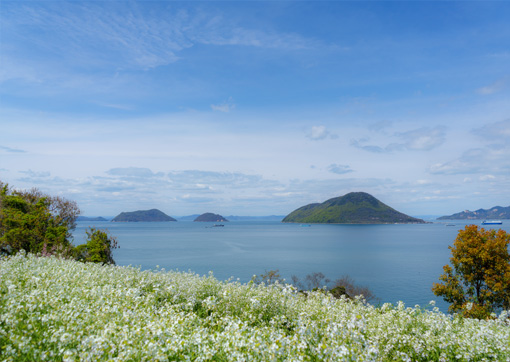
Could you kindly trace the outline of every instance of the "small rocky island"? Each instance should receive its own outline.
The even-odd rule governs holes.
[[[222,216],[217,214],[211,213],[204,213],[196,218],[194,221],[195,222],[228,222],[228,220]]]
[[[488,219],[510,219],[510,206],[506,207],[496,206],[488,210],[484,209],[479,209],[475,211],[471,211],[467,210],[461,212],[446,216],[439,217],[438,220],[465,220]]]
[[[307,205],[297,209],[285,217],[281,222],[296,223],[319,223],[342,224],[377,224],[400,223],[404,224],[415,223],[425,223],[424,220],[412,217],[399,212],[386,205],[368,193],[362,192],[352,192],[340,197],[333,198],[321,203],[315,203]]]
[[[150,210],[140,210],[132,212],[123,212],[116,216],[111,222],[162,222],[177,221],[177,220],[167,215],[161,211],[157,209],[152,209]]]

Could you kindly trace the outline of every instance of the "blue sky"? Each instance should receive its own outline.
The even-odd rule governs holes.
[[[285,215],[300,206],[357,191],[366,191],[397,210],[413,215],[443,215],[465,210],[510,205],[510,1],[231,1],[91,2],[1,1],[0,6],[0,180],[21,189],[34,187],[78,201],[84,215],[114,216],[122,211],[157,208],[173,216],[207,212],[240,215]]]

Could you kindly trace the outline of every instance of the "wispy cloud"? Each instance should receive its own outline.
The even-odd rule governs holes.
[[[4,6],[5,15],[3,19],[9,18],[5,24],[5,30],[10,34],[15,34],[15,39],[25,42],[30,41],[46,60],[60,58],[76,66],[85,66],[89,67],[110,65],[127,68],[139,67],[146,69],[175,62],[178,58],[175,53],[193,44],[182,34],[181,29],[186,26],[186,17],[179,13],[172,14],[169,21],[162,26],[157,20],[144,16],[133,2],[117,8],[115,4],[97,3],[62,3],[58,5],[49,3],[34,3],[21,6]],[[27,24],[36,31],[44,31],[46,35],[43,42],[29,31],[21,31]],[[107,48],[108,52],[100,51]]]
[[[493,175],[489,174],[485,175],[481,175],[479,179],[482,181],[491,181],[496,179],[497,178]]]
[[[24,150],[14,148],[3,146],[0,145],[0,152],[11,153],[26,153],[26,151]]]
[[[395,132],[390,139],[396,139],[396,141],[382,146],[378,145],[368,144],[370,142],[370,138],[351,139],[351,145],[357,148],[376,153],[387,153],[403,151],[429,151],[442,145],[446,139],[446,127],[442,126],[437,126],[432,128],[428,127],[424,127],[417,129],[404,132]]]
[[[43,171],[35,172],[31,170],[28,170],[24,171],[20,171],[18,172],[27,176],[25,177],[32,178],[38,178],[36,179],[43,178],[47,178],[51,176],[51,173],[48,171]]]
[[[464,151],[461,156],[453,160],[441,163],[436,163],[429,168],[429,172],[433,174],[471,174],[478,175],[483,174],[479,177],[486,177],[487,174],[492,175],[501,175],[510,174],[510,119],[504,121],[489,123],[470,132],[486,142],[478,148],[474,148]]]
[[[26,81],[38,82],[48,78],[51,74],[42,75],[40,71],[45,63],[59,70],[60,74],[66,69],[73,70],[109,69],[114,72],[121,70],[147,70],[174,63],[182,59],[181,51],[199,44],[222,46],[242,46],[283,49],[300,49],[314,46],[317,42],[292,33],[280,33],[248,28],[238,25],[219,11],[205,14],[198,8],[190,6],[174,7],[165,7],[163,16],[155,16],[147,13],[142,5],[133,2],[123,3],[120,7],[118,2],[93,2],[83,3],[69,2],[56,4],[46,2],[42,3],[3,4],[2,26],[5,34],[4,39],[12,41],[11,46],[2,48],[4,65],[9,65],[9,71],[1,71],[2,80],[24,77]],[[18,52],[7,49],[18,49],[17,43],[31,44],[30,49],[38,52],[37,62],[29,62],[30,58]],[[37,36],[38,33],[45,33],[44,37]],[[55,72],[54,77],[58,78],[59,73]]]
[[[470,174],[474,175],[489,174],[510,175],[510,149],[506,149],[487,147],[467,150],[458,158],[442,163],[436,163],[430,166],[428,170],[431,174],[453,175],[460,174]]]
[[[213,204],[217,199],[209,197],[201,197],[193,196],[189,194],[181,195],[178,199],[184,202],[189,203],[194,205],[197,204]],[[201,212],[201,211],[197,209],[197,212]]]
[[[410,131],[394,134],[399,138],[404,141],[402,144],[406,150],[422,150],[427,151],[435,148],[441,145],[445,142],[446,131],[446,127],[441,126],[437,126],[433,128],[425,127]]]
[[[505,78],[496,81],[486,86],[481,87],[477,89],[477,93],[484,95],[490,95],[501,91],[506,88],[509,79]]]
[[[120,104],[115,104],[99,102],[96,102],[98,105],[106,108],[110,108],[120,110],[127,111],[131,111],[135,109],[134,107],[130,105]]]
[[[328,171],[332,173],[339,174],[344,174],[353,172],[353,170],[347,165],[332,164],[328,166]]]
[[[221,112],[228,113],[232,110],[235,109],[236,106],[233,101],[232,97],[229,97],[229,99],[222,103],[218,104],[211,104],[211,109],[215,111],[219,111]]]
[[[335,134],[330,132],[325,126],[321,125],[319,126],[314,126],[308,131],[306,135],[309,139],[317,141],[319,140],[330,139],[335,139],[339,137]]]
[[[371,124],[368,128],[369,128],[369,130],[377,132],[383,132],[389,129],[393,126],[394,122],[387,120],[382,120],[384,121],[379,121]]]
[[[487,124],[479,128],[473,130],[472,133],[482,138],[486,141],[490,143],[501,143],[505,145],[510,145],[510,119],[501,121]]]
[[[195,37],[195,40],[203,44],[224,45],[232,45],[282,49],[310,49],[318,46],[320,42],[314,39],[306,38],[294,33],[283,33],[269,32],[241,27],[235,27],[233,28],[223,28],[221,32],[215,31],[208,33],[203,33]]]
[[[240,188],[247,187],[275,187],[281,185],[278,182],[264,179],[261,175],[253,175],[235,172],[220,172],[196,170],[185,170],[183,171],[172,171],[167,174],[169,180],[174,186],[198,185],[216,187]]]
[[[114,168],[107,171],[106,173],[111,176],[121,176],[143,178],[150,178],[164,175],[161,173],[154,173],[149,169],[147,168],[129,167],[127,168]]]

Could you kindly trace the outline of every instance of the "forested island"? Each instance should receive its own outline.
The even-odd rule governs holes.
[[[167,215],[161,211],[157,209],[152,209],[150,210],[140,210],[132,212],[123,212],[116,216],[111,222],[162,222],[177,221],[177,220]]]
[[[372,224],[395,223],[425,223],[424,220],[412,217],[399,212],[388,206],[369,194],[364,192],[352,192],[340,197],[333,198],[321,203],[315,203],[303,206],[297,209],[285,217],[281,222],[298,223],[325,223],[348,224]]]
[[[467,210],[457,213],[450,215],[439,217],[438,220],[465,220],[488,219],[510,219],[510,206],[506,207],[496,206],[488,210],[484,209],[479,209],[475,211],[471,211]]]
[[[222,216],[218,214],[210,213],[205,213],[195,218],[194,222],[228,222],[228,220]]]

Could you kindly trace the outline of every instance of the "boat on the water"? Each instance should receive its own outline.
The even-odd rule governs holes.
[[[502,223],[502,221],[498,220],[485,220],[480,224],[485,225],[501,225]]]

